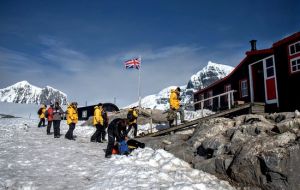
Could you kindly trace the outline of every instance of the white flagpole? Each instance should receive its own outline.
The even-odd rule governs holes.
[[[141,56],[139,56],[140,65],[139,69],[138,80],[138,105],[140,109],[141,107],[141,92],[140,94],[141,88],[141,62],[142,64]]]

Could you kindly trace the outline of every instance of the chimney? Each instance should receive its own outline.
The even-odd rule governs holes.
[[[258,50],[256,48],[256,44],[257,40],[252,40],[250,41],[251,45],[251,51],[253,51]]]

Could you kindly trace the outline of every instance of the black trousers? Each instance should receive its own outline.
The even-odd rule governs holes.
[[[38,127],[45,126],[45,118],[40,118],[40,120],[38,126]]]
[[[47,134],[50,134],[52,123],[52,121],[48,121],[47,128]]]
[[[60,120],[53,120],[53,125],[54,133],[54,137],[59,136],[60,136]]]
[[[109,128],[108,129],[108,143],[106,151],[105,156],[109,156],[112,155],[112,150],[114,146],[115,142],[115,137],[113,133],[113,129]]]
[[[102,142],[103,139],[105,139],[105,129],[103,125],[97,124],[95,125],[96,129],[95,133],[91,136],[91,142]]]
[[[129,125],[127,131],[127,135],[128,133],[131,129],[133,126],[134,130],[134,137],[138,136],[137,135],[137,123],[133,123]]]
[[[107,127],[103,126],[102,137],[102,141],[105,140],[105,137],[107,133],[106,131]]]
[[[71,123],[70,125],[69,123],[69,129],[67,133],[65,134],[65,138],[70,139],[68,140],[73,140],[74,139],[73,134],[73,132],[75,128],[75,123]]]

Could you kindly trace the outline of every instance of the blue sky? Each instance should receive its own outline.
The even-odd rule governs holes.
[[[71,101],[77,101],[82,104],[86,101],[90,104],[100,102],[112,102],[115,96],[120,107],[124,106],[137,100],[137,72],[133,70],[124,70],[123,61],[134,56],[141,55],[143,60],[142,73],[142,96],[156,93],[163,88],[172,85],[182,85],[186,84],[190,76],[206,65],[209,60],[219,63],[236,66],[244,56],[245,51],[249,50],[249,40],[258,39],[257,49],[269,48],[275,41],[300,30],[300,19],[299,12],[300,2],[296,0],[282,0],[266,1],[262,0],[236,1],[198,1],[160,0],[78,1],[74,0],[66,1],[30,1],[0,0],[0,89],[21,80],[27,80],[34,85],[41,86],[50,85],[67,93]]]

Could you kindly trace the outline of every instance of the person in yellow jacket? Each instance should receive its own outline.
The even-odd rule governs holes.
[[[180,113],[180,119],[183,124],[185,122],[184,117],[184,111],[180,105],[180,92],[181,90],[178,86],[176,89],[172,89],[171,92],[169,101],[170,105],[170,109],[172,110]]]
[[[94,107],[93,125],[96,127],[96,131],[95,132],[91,137],[91,142],[97,142],[102,143],[103,141],[101,140],[105,139],[105,132],[104,121],[103,117],[104,111],[102,105],[102,103],[99,103],[98,105]]]
[[[127,117],[129,123],[128,124],[127,135],[132,128],[133,126],[134,132],[134,137],[138,136],[137,135],[137,120],[139,112],[137,108],[136,107],[132,107],[134,108],[131,108],[128,110]]]
[[[75,126],[78,121],[77,104],[77,102],[74,102],[70,104],[67,109],[67,124],[69,125],[69,129],[67,133],[65,134],[65,138],[71,140],[75,140],[73,136],[73,132],[75,128]]]
[[[38,113],[40,120],[38,126],[39,127],[45,127],[45,118],[46,106],[43,104],[42,104],[40,109],[39,107]]]

